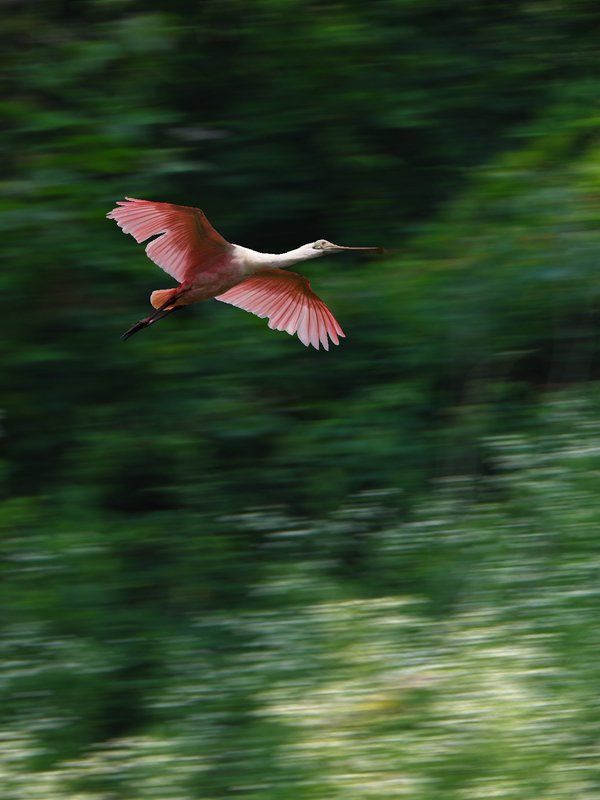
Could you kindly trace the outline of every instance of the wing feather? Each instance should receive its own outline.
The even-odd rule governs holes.
[[[283,326],[283,329],[287,331],[288,321],[289,314],[295,305],[294,297],[288,291],[282,298],[277,307],[276,311],[271,316],[269,324],[271,326],[275,329],[277,325]]]
[[[222,254],[232,247],[210,224],[203,211],[197,208],[129,198],[118,202],[117,207],[107,214],[108,218],[115,220],[120,228],[126,233],[131,234],[139,244],[152,236],[156,236],[146,247],[146,253],[150,259],[181,283],[190,278],[208,261]]]
[[[258,272],[214,299],[233,305],[270,321],[269,328],[295,334],[305,346],[311,345],[317,349],[321,346],[328,351],[330,341],[337,345],[340,337],[345,335],[335,318],[325,303],[313,292],[307,279],[299,274],[279,269],[266,269]]]

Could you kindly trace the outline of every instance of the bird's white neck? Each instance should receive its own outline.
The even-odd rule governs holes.
[[[321,256],[324,252],[314,249],[308,245],[304,245],[293,250],[279,254],[262,253],[254,250],[237,245],[234,245],[236,258],[243,262],[245,269],[249,274],[258,270],[268,268],[285,268],[300,262]]]

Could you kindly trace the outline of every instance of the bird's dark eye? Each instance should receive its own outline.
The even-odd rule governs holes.
[[[325,240],[318,240],[314,245],[314,249],[323,249],[327,243]]]

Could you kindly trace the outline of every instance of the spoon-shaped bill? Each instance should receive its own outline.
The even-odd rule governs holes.
[[[385,252],[385,249],[381,247],[365,247],[343,246],[328,243],[323,249],[327,251],[333,252],[350,251],[358,251],[376,253],[381,254]]]

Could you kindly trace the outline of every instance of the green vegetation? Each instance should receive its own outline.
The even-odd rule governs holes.
[[[173,0],[7,3],[2,28],[0,135],[6,166],[1,177],[3,416],[0,524],[0,781],[2,800],[204,800],[235,795],[249,800],[407,798],[418,800],[595,800],[600,794],[600,626],[599,213],[600,179],[598,14],[593,3],[459,1]],[[123,344],[117,337],[146,311],[149,292],[171,282],[103,215],[124,195],[202,206],[224,237],[259,249],[279,251],[322,236],[347,244],[386,245],[386,257],[321,260],[305,269],[349,336],[329,353],[313,351],[241,311],[216,303],[190,309]]]

